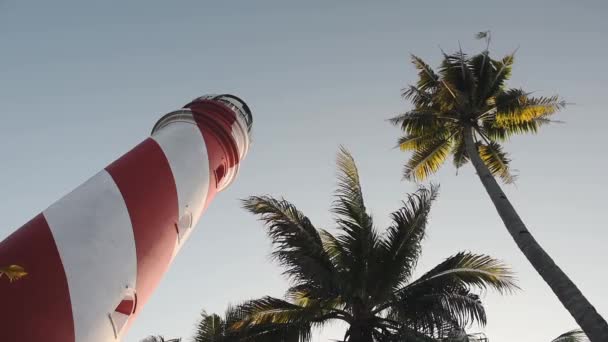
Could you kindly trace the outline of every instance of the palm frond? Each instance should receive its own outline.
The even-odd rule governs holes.
[[[333,211],[337,214],[346,219],[364,225],[364,221],[369,218],[366,212],[358,170],[355,162],[352,156],[342,145],[337,156],[338,177],[338,185],[335,193],[336,197],[336,201],[334,202]]]
[[[379,273],[375,275],[377,287],[375,295],[379,297],[389,295],[402,286],[411,276],[416,265],[421,252],[421,243],[425,235],[426,226],[432,202],[436,199],[438,192],[438,186],[432,185],[428,187],[421,187],[414,193],[409,195],[401,208],[391,214],[392,224],[387,230],[381,246],[380,262],[383,266],[376,268]]]
[[[497,142],[490,142],[487,144],[479,144],[478,147],[479,155],[492,174],[501,178],[506,184],[512,184],[515,180],[515,176],[510,173],[510,160],[505,152],[503,152],[502,148]]]
[[[435,88],[439,85],[438,81],[439,77],[427,63],[419,57],[411,54],[411,61],[414,65],[418,71],[418,77],[417,88],[423,91]]]
[[[486,315],[478,295],[474,294],[472,290],[485,290],[489,288],[495,289],[501,293],[509,292],[517,288],[512,274],[509,268],[501,262],[484,255],[477,255],[463,252],[450,257],[415,281],[396,291],[392,298],[375,309],[376,313],[388,309],[388,316],[423,328],[426,333],[434,333],[468,325],[474,322],[485,325]]]
[[[443,118],[436,115],[436,111],[428,109],[422,109],[419,108],[400,114],[388,120],[394,125],[398,125],[406,134],[410,135],[423,136],[436,133],[442,131],[444,125],[444,121],[449,120],[448,118]]]
[[[466,252],[462,252],[448,258],[443,262],[422,276],[414,282],[406,286],[402,291],[410,291],[419,286],[430,286],[436,290],[440,288],[450,288],[457,287],[467,289],[476,288],[482,290],[492,288],[500,293],[509,293],[518,288],[515,282],[514,276],[509,267],[503,263],[486,255],[479,255]]]
[[[447,131],[442,129],[434,132],[429,133],[425,134],[411,134],[399,138],[397,147],[398,146],[401,151],[415,151],[421,149],[430,145],[437,141],[438,138],[446,138],[450,135],[446,135]]]
[[[349,270],[341,282],[345,287],[357,292],[365,291],[367,287],[369,265],[373,265],[375,261],[375,249],[381,239],[373,226],[373,220],[366,210],[364,202],[358,171],[353,158],[345,148],[341,147],[337,157],[338,173],[338,185],[335,194],[336,198],[332,206],[332,212],[337,213],[336,222],[342,233],[335,238],[343,251],[341,260],[344,268]]]
[[[338,273],[343,271],[348,268],[345,264],[345,258],[347,254],[340,242],[335,236],[326,230],[320,229],[319,231],[321,236],[323,247],[326,253],[330,258],[334,266],[334,268]]]
[[[325,307],[323,302],[315,301],[309,302],[307,306],[301,306],[295,305],[281,299],[270,297],[265,297],[248,301],[238,306],[242,319],[230,325],[232,330],[247,338],[243,340],[267,341],[303,341],[310,341],[312,327],[316,326],[320,327],[329,320],[338,318],[339,316],[329,308]],[[282,337],[282,339],[268,339],[272,336],[273,338]]]
[[[445,161],[449,153],[452,146],[452,140],[448,138],[440,138],[420,149],[414,152],[410,159],[407,163],[404,170],[404,178],[406,179],[420,181],[424,180],[437,171],[439,168]]]
[[[216,314],[207,314],[204,310],[201,314],[201,319],[197,325],[195,334],[193,338],[194,342],[214,342],[225,341],[228,339],[227,332],[227,324],[222,317]]]
[[[469,157],[468,153],[466,149],[465,141],[462,133],[454,135],[454,144],[452,148],[451,152],[453,156],[453,163],[457,170],[464,165],[469,161]]]
[[[520,89],[511,89],[496,97],[496,107],[497,111],[495,115],[496,124],[500,126],[512,124],[519,124],[541,118],[545,118],[566,107],[566,102],[562,100],[557,96],[543,97],[531,97]]]
[[[478,296],[463,289],[457,290],[453,290],[427,294],[421,293],[417,294],[411,293],[406,293],[395,302],[391,307],[388,316],[398,321],[403,322],[410,326],[416,326],[425,333],[437,336],[444,336],[449,332],[457,328],[466,327],[475,323],[480,325],[484,325],[488,322],[485,310]]]
[[[453,98],[455,98],[461,105],[467,101],[467,96],[462,96],[462,94],[470,94],[476,85],[476,79],[470,68],[470,63],[467,56],[461,50],[450,55],[445,55],[440,69],[441,80],[444,84],[444,86],[448,85],[454,85],[449,90]],[[457,98],[457,94],[461,94],[460,98]]]
[[[402,90],[402,97],[407,100],[409,100],[413,103],[416,108],[425,107],[431,107],[433,104],[433,95],[428,91],[422,90],[415,86],[411,85]]]
[[[243,201],[244,208],[253,213],[258,215],[268,228],[268,234],[274,244],[273,257],[286,268],[284,274],[297,282],[308,282],[329,288],[333,286],[333,280],[334,271],[330,256],[325,251],[319,231],[313,226],[309,219],[292,204],[284,200],[278,200],[268,196],[253,196]]]
[[[583,331],[579,329],[575,329],[565,333],[552,340],[552,342],[588,342],[589,340],[588,338]]]
[[[490,61],[489,51],[486,50],[481,53],[474,56],[469,59],[469,67],[476,80],[476,86],[473,91],[472,95],[477,105],[483,103],[490,84],[493,79],[495,72],[493,65]]]
[[[523,121],[518,123],[512,122],[504,122],[500,124],[498,128],[492,129],[489,131],[494,132],[501,132],[501,136],[496,140],[504,140],[514,135],[521,134],[536,134],[541,127],[553,123],[560,123],[560,121],[553,120],[543,117],[538,117],[540,118],[535,118],[529,121]]]
[[[493,79],[484,93],[486,97],[492,96],[500,91],[505,86],[505,82],[510,78],[515,55],[516,51],[506,56],[501,60],[490,60],[493,69],[496,70],[493,76]]]

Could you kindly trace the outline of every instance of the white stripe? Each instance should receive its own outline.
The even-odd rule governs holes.
[[[95,342],[116,341],[109,315],[121,301],[127,288],[135,288],[136,274],[137,269],[135,245],[132,227],[127,208],[119,189],[105,169],[44,211],[44,215],[49,225],[59,252],[67,278],[74,322],[76,342]]]
[[[210,179],[208,154],[204,139],[200,130],[191,114],[180,113],[179,120],[169,121],[155,132],[152,137],[160,146],[168,160],[176,186],[179,208],[180,226],[180,237],[179,245],[174,252],[176,253],[179,248],[186,240],[201,215],[205,205]]]

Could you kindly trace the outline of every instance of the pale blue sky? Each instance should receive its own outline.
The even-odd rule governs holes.
[[[283,195],[298,205],[319,226],[332,227],[328,210],[335,181],[334,157],[339,143],[347,146],[358,161],[368,205],[381,228],[389,221],[387,216],[416,185],[399,180],[405,155],[392,148],[399,133],[384,120],[410,106],[399,98],[399,90],[416,76],[407,58],[412,52],[436,64],[441,50],[454,50],[460,41],[466,51],[481,49],[482,44],[471,37],[480,30],[492,29],[495,54],[506,54],[519,46],[512,84],[547,95],[557,92],[575,104],[558,116],[568,123],[546,128],[538,137],[518,137],[508,144],[515,168],[521,170],[518,185],[505,188],[534,234],[604,316],[608,316],[607,275],[606,169],[604,127],[608,122],[605,106],[608,75],[605,67],[608,48],[606,42],[608,5],[602,1],[507,1],[424,1],[297,1],[54,1],[0,0],[0,155],[2,159],[0,170],[0,238],[5,236],[146,137],[158,117],[204,93],[231,92],[243,97],[253,108],[255,141],[238,180],[216,199],[124,341],[135,342],[149,334],[190,338],[200,310],[223,311],[227,303],[266,294],[281,295],[286,286],[279,269],[267,259],[270,247],[263,230],[254,217],[240,209],[238,199],[254,194]],[[493,342],[545,342],[576,325],[517,250],[469,165],[457,176],[450,165],[433,178],[442,184],[441,196],[434,207],[419,271],[425,271],[456,251],[467,250],[490,254],[513,265],[524,291],[510,297],[484,296],[490,322],[484,329]],[[320,333],[315,341],[342,337],[339,326]]]

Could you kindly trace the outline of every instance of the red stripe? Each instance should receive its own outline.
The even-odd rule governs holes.
[[[149,138],[106,168],[116,183],[125,201],[132,223],[136,248],[137,264],[137,271],[136,290],[138,303],[135,314],[139,313],[159,282],[169,265],[176,242],[177,237],[175,226],[178,219],[178,205],[177,192],[173,176],[168,161],[159,145],[153,139]]]
[[[50,229],[43,215],[39,214],[6,239],[0,243],[0,265],[16,264],[24,267],[28,274],[25,278],[11,283],[4,277],[0,278],[0,320],[2,327],[0,334],[2,341],[25,341],[73,342],[75,338],[73,320],[68,286],[62,263]]]

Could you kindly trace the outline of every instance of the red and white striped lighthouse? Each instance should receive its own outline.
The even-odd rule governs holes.
[[[25,267],[28,276],[12,283],[0,278],[0,340],[14,342],[95,342],[118,341],[147,301],[176,254],[217,192],[228,186],[236,177],[240,162],[248,151],[252,117],[248,106],[238,97],[226,94],[204,96],[193,101],[180,110],[167,114],[156,123],[150,137],[35,217],[0,243],[0,265],[15,264]]]

